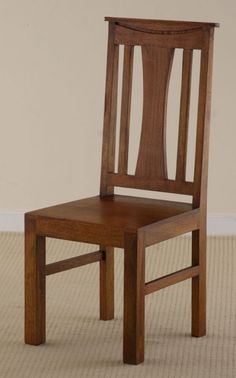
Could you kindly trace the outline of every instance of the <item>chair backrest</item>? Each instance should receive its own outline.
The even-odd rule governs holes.
[[[108,17],[104,19],[109,22],[105,104],[101,180],[100,195],[108,195],[114,193],[114,187],[121,187],[160,191],[172,193],[193,195],[193,207],[205,206],[206,200],[209,133],[213,41],[214,27],[219,25],[213,23],[191,22],[114,18]],[[182,49],[182,75],[179,120],[176,171],[175,179],[168,179],[167,172],[166,141],[166,119],[168,88],[175,49]],[[143,106],[141,136],[135,174],[127,174],[128,165],[129,135],[134,46],[141,46],[143,73]],[[193,182],[186,180],[187,149],[193,50],[201,50],[197,119],[196,145]],[[118,75],[119,46],[124,45],[123,77],[122,82],[119,146],[118,153],[118,169],[115,173],[115,157],[116,135]]]

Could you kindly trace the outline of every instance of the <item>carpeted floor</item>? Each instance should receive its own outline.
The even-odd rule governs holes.
[[[146,297],[146,321],[145,362],[137,366],[130,366],[122,364],[122,342],[123,252],[116,250],[116,311],[114,320],[106,322],[98,320],[98,265],[94,264],[54,275],[47,278],[47,344],[36,347],[23,344],[23,235],[15,233],[1,233],[0,238],[0,378],[75,377],[141,377],[180,378],[236,377],[236,237],[209,237],[208,242],[208,332],[206,337],[198,339],[190,337],[190,280],[150,295]],[[190,265],[190,237],[181,237],[147,249],[147,266],[146,281]],[[61,241],[47,240],[48,261],[54,261],[95,250],[88,245]]]

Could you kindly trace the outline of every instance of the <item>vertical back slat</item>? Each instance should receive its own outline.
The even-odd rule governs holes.
[[[171,71],[174,53],[174,49],[164,49],[151,45],[144,45],[142,49],[143,77],[143,111],[141,135],[135,175],[141,177],[158,178],[167,179],[166,138],[166,115],[167,99],[170,75]]]
[[[178,144],[177,155],[176,180],[181,181],[185,181],[186,177],[187,153],[188,136],[189,114],[190,102],[191,84],[192,62],[193,50],[183,50],[182,76],[181,93],[180,107],[179,126]]]
[[[207,182],[208,172],[208,162],[210,119],[210,106],[211,96],[212,74],[213,46],[213,40],[214,30],[213,28],[206,32],[205,41],[205,47],[201,52],[200,80],[199,87],[198,113],[197,126],[196,149],[194,177],[194,183],[193,206],[196,208],[200,206],[205,212],[206,208]]]
[[[115,188],[107,186],[107,172],[114,172],[115,164],[115,147],[116,127],[117,105],[118,77],[119,49],[119,45],[114,44],[114,40],[115,24],[110,22],[109,27],[108,47],[107,58],[106,86],[105,99],[104,121],[103,134],[103,141],[102,160],[101,179],[100,194],[103,195],[112,194]]]
[[[128,164],[129,135],[130,120],[131,98],[132,87],[133,65],[133,61],[134,47],[125,45],[124,50],[123,76],[122,89],[121,111],[120,126],[120,130],[119,151],[119,155],[118,172],[121,174],[127,174]]]

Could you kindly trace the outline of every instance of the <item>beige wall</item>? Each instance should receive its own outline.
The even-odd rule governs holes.
[[[235,108],[236,78],[235,74],[236,60],[235,37],[236,6],[235,0],[216,0],[140,1],[128,0],[124,1],[104,0],[97,1],[61,0],[0,0],[0,122],[1,128],[0,151],[0,211],[10,211],[27,210],[55,203],[59,201],[67,201],[98,193],[100,161],[106,52],[107,24],[102,20],[105,15],[132,17],[217,21],[221,23],[221,28],[216,31],[214,65],[211,144],[210,149],[209,201],[209,211],[215,213],[236,213],[236,170],[235,166],[236,154],[236,133]]]

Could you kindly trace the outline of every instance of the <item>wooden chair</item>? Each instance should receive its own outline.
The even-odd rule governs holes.
[[[145,296],[160,289],[192,277],[192,335],[198,337],[205,335],[206,331],[206,208],[210,107],[213,43],[214,23],[167,21],[117,18],[107,18],[109,29],[103,143],[100,196],[80,200],[30,212],[25,215],[25,343],[37,345],[45,342],[45,276],[94,262],[100,262],[100,319],[107,320],[114,318],[114,247],[124,248],[124,322],[123,361],[129,364],[140,364],[144,359],[144,302]],[[190,231],[192,232],[192,266],[186,268],[150,282],[145,283],[145,248],[154,244]],[[176,174],[175,179],[169,179],[167,173],[167,161],[165,144],[167,95],[173,57],[176,48],[182,49],[183,57]],[[129,174],[128,167],[129,133],[134,46],[141,46],[143,70],[143,111],[141,137],[135,174]],[[194,177],[193,182],[186,180],[187,150],[192,59],[194,50],[200,50],[201,54]],[[89,254],[45,265],[45,241],[46,237],[77,241],[100,245],[99,250]],[[122,187],[181,194],[192,196],[192,202],[188,203],[149,199],[114,194],[114,187]],[[124,45],[124,59],[118,159],[118,169],[115,171],[115,152],[118,75],[118,58],[120,45]]]

